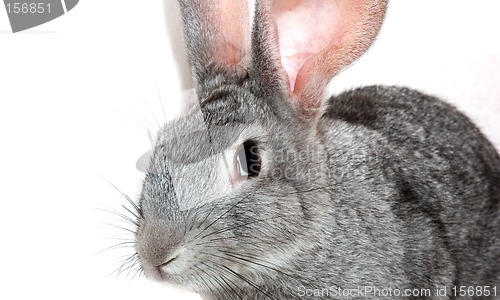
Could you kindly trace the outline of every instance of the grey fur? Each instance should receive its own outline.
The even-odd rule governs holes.
[[[322,116],[313,122],[303,119],[280,88],[284,79],[272,73],[275,57],[255,47],[252,56],[253,65],[244,72],[231,72],[223,66],[207,63],[209,56],[200,54],[203,39],[191,24],[196,4],[181,1],[186,27],[188,46],[201,110],[167,125],[160,131],[141,195],[136,247],[143,269],[148,277],[177,284],[200,294],[206,300],[249,299],[381,299],[381,295],[353,293],[350,297],[336,297],[334,291],[372,287],[379,289],[429,289],[432,294],[425,299],[471,299],[475,297],[454,297],[452,287],[487,286],[500,288],[500,157],[494,148],[470,120],[454,108],[440,100],[406,88],[373,86],[357,89],[329,99]],[[216,173],[218,157],[239,138],[256,140],[265,153],[265,164],[260,175],[246,180],[235,190],[209,192],[218,185],[221,174]],[[266,26],[256,21],[253,45],[265,37]],[[446,287],[447,297],[437,296],[437,288]],[[322,296],[304,295],[306,291],[323,292]],[[392,296],[397,299],[411,299],[415,297]],[[195,204],[182,208],[186,201]]]

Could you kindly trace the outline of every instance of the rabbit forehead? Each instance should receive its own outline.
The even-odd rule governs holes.
[[[188,114],[169,123],[162,129],[158,135],[156,148],[160,148],[159,152],[167,156],[168,161],[183,163],[193,163],[222,152],[243,137],[250,138],[266,135],[266,125],[272,118],[272,114],[266,104],[257,105],[255,97],[246,92],[240,93],[232,91],[206,102],[200,101],[196,98],[192,100],[191,110]]]
[[[197,127],[193,127],[189,121],[188,124],[177,124],[168,130],[163,132],[155,151],[165,156],[168,162],[181,165],[193,164],[221,154],[226,150],[232,147],[236,142],[245,138],[250,138],[258,134],[260,126],[256,124],[228,124],[220,126],[207,125],[203,128]]]

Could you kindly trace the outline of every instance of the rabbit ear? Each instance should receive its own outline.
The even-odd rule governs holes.
[[[366,51],[376,37],[383,20],[388,0],[257,0],[256,16],[254,34],[269,35],[254,37],[253,42],[253,50],[262,47],[267,47],[268,56],[273,55],[279,60],[277,73],[286,74],[284,80],[287,87],[286,91],[305,117],[316,117],[323,102],[323,94],[330,79],[355,60]],[[266,70],[269,64],[256,67]]]
[[[198,84],[209,76],[205,73],[213,68],[225,71],[236,71],[244,67],[248,62],[250,43],[250,23],[248,13],[248,4],[246,0],[216,0],[212,1],[202,0],[179,0],[184,27],[185,41],[187,45],[188,55],[192,67],[194,78]]]
[[[278,92],[285,98],[291,99],[302,115],[309,118],[314,118],[318,116],[323,103],[323,94],[330,79],[366,51],[376,37],[384,18],[387,0],[256,0],[255,11],[248,6],[253,0],[179,0],[184,26],[184,33],[188,51],[188,57],[192,67],[194,79],[198,87],[204,86],[203,81],[212,80],[214,75],[222,71],[226,76],[234,75],[238,78],[243,78],[247,72],[259,82],[262,88],[272,92],[267,95],[274,95]],[[253,27],[251,31],[249,12],[254,12]]]

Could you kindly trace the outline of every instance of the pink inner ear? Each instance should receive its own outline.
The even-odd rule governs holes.
[[[387,0],[273,0],[272,16],[278,27],[279,45],[282,65],[288,75],[290,83],[291,99],[296,102],[303,115],[308,118],[317,116],[323,101],[324,90],[331,78],[351,63],[366,51],[376,37],[384,17]]]
[[[235,66],[245,62],[249,53],[250,47],[250,26],[248,12],[248,3],[244,0],[223,0],[213,1],[199,0],[206,1],[207,11],[206,22],[213,28],[211,34],[214,36],[212,54],[216,62],[222,65]]]
[[[342,35],[342,23],[340,11],[336,1],[318,0],[274,0],[272,10],[273,18],[277,24],[279,35],[279,45],[282,65],[289,77],[290,89],[293,93],[297,75],[304,63],[329,45]]]

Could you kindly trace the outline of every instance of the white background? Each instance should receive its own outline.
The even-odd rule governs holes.
[[[136,200],[140,187],[141,173],[135,169],[135,160],[150,147],[147,130],[153,130],[178,111],[181,85],[167,35],[167,24],[172,15],[161,0],[140,1],[124,0],[83,0],[69,13],[48,23],[21,33],[11,34],[6,12],[0,7],[0,198],[1,202],[0,233],[0,299],[198,299],[174,290],[123,274],[109,276],[119,265],[121,255],[131,253],[132,249],[100,251],[120,241],[111,239],[125,231],[110,229],[106,223],[123,225],[117,217],[102,210],[119,208],[125,201],[110,183]],[[402,84],[441,96],[458,105],[477,122],[484,131],[500,146],[500,135],[496,121],[500,116],[500,22],[498,1],[393,0],[380,38],[369,53],[332,82],[331,87],[335,92],[363,84],[374,83]]]

